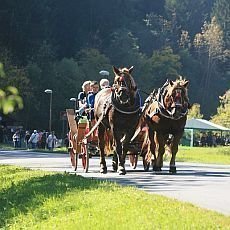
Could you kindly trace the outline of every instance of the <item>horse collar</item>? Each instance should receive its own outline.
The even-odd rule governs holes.
[[[116,110],[121,113],[126,114],[134,114],[140,111],[141,98],[140,97],[139,93],[137,93],[137,98],[135,98],[135,102],[134,106],[126,107],[122,106],[119,102],[118,103],[115,96],[113,91],[112,93],[111,96],[111,103],[115,110]],[[138,99],[138,104],[137,102]]]

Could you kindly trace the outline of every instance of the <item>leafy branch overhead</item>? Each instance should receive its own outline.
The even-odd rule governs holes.
[[[1,89],[0,90],[0,110],[5,114],[6,114],[14,112],[16,108],[21,109],[23,108],[23,101],[21,97],[20,95],[19,97],[19,93],[17,88],[13,86],[7,86],[5,90]],[[5,73],[3,69],[3,66],[0,62],[0,76],[5,78]]]

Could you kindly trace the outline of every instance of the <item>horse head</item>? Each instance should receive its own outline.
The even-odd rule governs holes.
[[[186,114],[187,114],[188,108],[189,108],[188,95],[187,89],[189,84],[189,80],[182,79],[182,77],[180,77],[180,79],[175,80],[177,81],[167,80],[168,81],[164,84],[165,88],[163,94],[163,103],[166,110],[176,119]]]
[[[113,87],[114,91],[114,95],[117,101],[119,101],[120,104],[125,105],[132,105],[134,102],[137,91],[137,87],[133,78],[131,75],[132,69],[133,71],[133,66],[128,68],[116,68],[114,65],[113,67],[113,71],[115,75]]]

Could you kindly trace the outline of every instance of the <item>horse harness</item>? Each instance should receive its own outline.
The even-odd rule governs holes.
[[[165,107],[164,102],[164,98],[167,92],[167,88],[168,84],[167,81],[163,86],[163,87],[153,91],[145,101],[144,105],[142,109],[142,114],[144,115],[145,113],[147,118],[148,117],[150,120],[153,116],[158,115],[160,115],[166,118],[174,120],[178,120],[187,115],[188,111],[188,107],[185,107],[178,117],[175,117],[173,112],[172,112]],[[151,107],[152,104],[156,104],[156,106],[153,106],[153,110]],[[146,115],[147,108],[148,109],[149,109],[148,113]]]

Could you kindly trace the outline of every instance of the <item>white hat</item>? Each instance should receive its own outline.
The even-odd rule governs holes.
[[[107,79],[101,79],[100,82],[100,86],[102,89],[108,87],[109,87],[109,80]]]
[[[37,133],[37,130],[34,130],[34,133]]]

